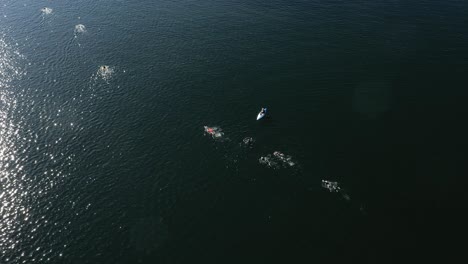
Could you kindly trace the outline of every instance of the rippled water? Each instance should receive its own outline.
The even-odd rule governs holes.
[[[364,260],[374,263],[403,256],[417,239],[429,241],[424,224],[453,192],[453,176],[462,173],[465,141],[457,139],[466,133],[464,118],[468,63],[468,33],[465,25],[467,5],[462,1],[408,3],[399,1],[153,1],[62,1],[4,0],[0,6],[0,263],[175,263],[356,262]],[[255,118],[261,107],[268,107],[270,117],[257,122]],[[322,187],[322,181],[336,183],[341,192],[330,192]],[[219,134],[206,131],[215,124]]]

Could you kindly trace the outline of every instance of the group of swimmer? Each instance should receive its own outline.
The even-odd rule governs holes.
[[[272,154],[268,154],[259,158],[259,163],[266,166],[270,168],[276,169],[292,167],[298,164],[294,161],[293,161],[292,157],[283,153],[275,150]],[[350,199],[348,194],[340,186],[338,182],[334,182],[325,180],[322,180],[322,187],[332,192],[340,193],[346,200]],[[215,127],[204,126],[204,131],[214,139],[217,140],[222,140],[224,135],[222,128],[214,126]],[[251,137],[247,137],[243,139],[244,146],[250,146],[254,143],[254,139]],[[262,107],[257,117],[257,121],[261,119],[267,114],[267,108]]]

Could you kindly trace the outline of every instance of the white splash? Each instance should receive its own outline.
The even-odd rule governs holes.
[[[48,15],[52,14],[53,10],[54,9],[47,7],[45,7],[40,10],[41,11],[43,15]]]
[[[325,180],[322,180],[322,187],[329,190],[331,192],[341,193],[342,197],[346,200],[348,201],[351,199],[349,195],[347,193],[340,185],[338,182],[334,182]]]
[[[219,139],[223,137],[224,135],[224,134],[221,128],[216,126],[212,127],[204,126],[204,129],[205,133],[210,135],[215,139]]]
[[[87,31],[85,26],[82,24],[77,24],[75,27],[74,32],[77,33],[85,33]]]
[[[253,143],[254,145],[255,140],[251,137],[245,137],[242,142],[241,145],[243,145],[247,147],[252,147]]]
[[[338,182],[334,182],[323,180],[322,181],[322,187],[329,190],[331,192],[339,192],[341,191],[341,187],[339,186]]]
[[[111,78],[113,73],[114,73],[114,69],[109,66],[105,65],[101,65],[98,70],[97,75],[98,76],[104,80],[107,81]]]

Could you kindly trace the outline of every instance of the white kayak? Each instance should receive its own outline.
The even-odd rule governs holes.
[[[262,112],[261,110],[257,116],[257,119],[255,120],[259,120],[263,118],[266,114],[266,108],[263,109],[265,110],[264,112],[262,108]]]

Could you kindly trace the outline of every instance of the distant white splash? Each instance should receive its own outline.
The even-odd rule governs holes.
[[[87,31],[85,26],[82,24],[79,24],[75,25],[75,27],[74,32],[77,33],[85,33]]]
[[[329,190],[331,192],[339,192],[341,191],[341,187],[339,186],[338,182],[334,182],[323,180],[322,181],[322,187]]]
[[[259,162],[261,164],[274,169],[284,168],[296,166],[297,163],[294,161],[290,155],[285,155],[285,154],[278,151],[276,151],[272,153],[274,154],[269,154],[265,156],[260,157]]]
[[[252,137],[245,137],[242,142],[241,145],[245,146],[246,147],[252,147],[255,141]]]
[[[322,180],[322,187],[329,190],[331,192],[335,192],[340,193],[345,200],[349,201],[351,198],[343,188],[341,188],[338,182],[334,182],[325,180]]]
[[[45,7],[40,10],[43,15],[48,15],[52,14],[53,10],[54,9],[47,7]]]
[[[275,169],[279,168],[279,166],[277,162],[272,158],[270,154],[268,155],[263,157],[263,156],[259,158],[259,163],[266,166],[270,168],[274,168]]]

